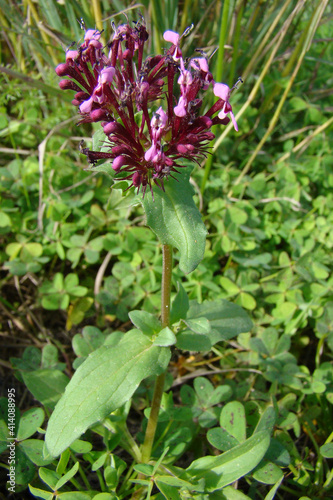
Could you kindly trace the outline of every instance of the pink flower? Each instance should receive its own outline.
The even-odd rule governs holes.
[[[91,41],[97,40],[97,42],[100,38],[101,34],[98,30],[94,30],[90,29],[91,30],[87,30],[84,37],[84,41],[89,43]]]
[[[102,69],[98,78],[98,84],[95,88],[92,95],[88,100],[83,102],[80,106],[81,113],[89,113],[92,109],[93,103],[95,102],[102,105],[105,101],[104,87],[107,84],[112,82],[115,73],[115,69],[112,67]]]
[[[163,34],[163,36],[164,40],[173,44],[174,47],[170,49],[174,59],[176,61],[181,58],[182,54],[182,53],[179,46],[180,36],[179,34],[173,31],[169,30]]]
[[[236,131],[238,131],[238,128],[236,120],[234,115],[232,111],[232,108],[229,102],[230,94],[230,89],[227,84],[219,83],[215,83],[213,89],[215,97],[216,96],[225,101],[223,106],[221,110],[218,115],[219,119],[224,119],[229,113],[233,124]]]
[[[174,31],[168,30],[163,35],[164,40],[173,44],[174,45],[178,46],[180,37],[180,35]]]

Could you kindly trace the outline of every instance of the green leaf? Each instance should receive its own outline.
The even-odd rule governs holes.
[[[26,251],[34,257],[38,257],[42,255],[43,251],[43,249],[42,244],[30,242],[32,243],[27,243],[24,247]]]
[[[20,243],[14,242],[8,244],[5,249],[6,253],[10,256],[10,260],[12,260],[16,257],[17,257],[22,248],[22,244]]]
[[[51,369],[40,369],[30,372],[21,372],[25,384],[34,397],[46,407],[53,409],[55,405],[64,391],[69,380],[67,376],[59,370]]]
[[[265,456],[267,460],[271,461],[280,467],[286,467],[290,465],[291,459],[289,453],[285,447],[277,440],[273,438],[271,440],[270,446]]]
[[[104,476],[106,484],[107,485],[109,489],[113,490],[117,487],[118,481],[118,474],[117,470],[113,467],[111,466],[107,466],[104,470]]]
[[[156,480],[160,483],[166,484],[180,488],[185,488],[192,489],[193,485],[189,482],[174,476],[168,475],[158,475],[160,476],[156,476]]]
[[[4,263],[4,268],[14,275],[19,276],[23,276],[29,272],[34,273],[38,273],[42,266],[39,263],[35,262],[29,262],[27,263],[17,261],[19,260],[14,260],[12,261],[8,261]]]
[[[54,310],[61,309],[66,310],[69,304],[70,300],[70,298],[68,294],[63,295],[59,293],[55,293],[57,294],[52,294],[44,296],[42,299],[42,305],[45,309],[50,310]]]
[[[76,325],[80,323],[84,318],[86,313],[90,308],[94,302],[93,297],[83,297],[85,298],[76,299],[73,303],[71,308],[69,309],[68,314],[66,328],[70,329],[72,324]],[[86,288],[84,287],[77,287],[80,288]]]
[[[244,333],[248,331],[252,328],[252,323],[248,316],[242,308],[235,304],[224,300],[218,301],[207,301],[199,305],[196,301],[190,301],[190,308],[186,319],[192,319],[204,317],[210,322],[211,327],[211,331],[208,335],[212,345],[221,341],[230,339],[241,333]]]
[[[54,291],[56,291],[61,292],[64,288],[64,278],[62,273],[56,273],[54,276],[53,283]],[[69,274],[68,276],[70,276]]]
[[[222,428],[223,428],[241,444],[246,438],[246,419],[244,406],[240,402],[234,401],[226,404],[223,408],[220,417],[220,424]]]
[[[189,308],[189,300],[186,292],[180,282],[177,281],[178,291],[173,301],[171,306],[170,319],[170,325],[177,323],[182,319],[186,318],[187,313]]]
[[[71,444],[70,449],[74,451],[75,453],[79,453],[81,454],[90,452],[92,448],[92,444],[88,441],[77,439]]]
[[[161,325],[160,321],[156,317],[156,316],[148,312],[139,310],[129,312],[129,316],[131,321],[142,333],[150,338],[155,334],[161,330]]]
[[[200,403],[206,405],[210,397],[213,393],[214,391],[214,387],[210,381],[207,378],[203,377],[196,377],[194,380],[194,388]]]
[[[71,456],[71,453],[70,448],[67,448],[61,455],[57,465],[56,472],[61,475],[60,476],[64,474],[64,473],[67,468],[68,462]]]
[[[56,347],[52,344],[47,344],[43,347],[42,352],[42,356],[41,367],[44,368],[57,368],[61,369],[61,368],[65,369],[66,367],[67,366],[63,363],[58,362],[58,351]]]
[[[225,289],[230,297],[239,293],[240,290],[239,287],[228,278],[223,276],[223,277],[220,278],[220,282],[221,286]]]
[[[72,343],[73,349],[76,355],[81,357],[85,357],[98,348],[104,343],[105,339],[105,335],[96,327],[91,326],[87,326],[82,329],[82,334],[77,334],[73,336]]]
[[[207,438],[210,444],[219,450],[226,451],[238,445],[239,441],[227,431],[223,428],[213,428],[208,430],[207,434]]]
[[[57,490],[59,489],[67,483],[73,477],[74,477],[77,472],[79,468],[79,462],[76,462],[70,470],[63,476],[59,479],[55,486],[55,490]]]
[[[271,462],[264,460],[256,469],[253,473],[253,478],[257,481],[266,484],[274,484],[280,480],[283,476],[283,472],[278,466]]]
[[[323,457],[328,458],[333,458],[333,443],[327,443],[320,447],[320,452]]]
[[[220,500],[251,500],[249,496],[246,495],[239,490],[236,490],[234,487],[230,486],[226,486],[228,487],[222,489],[224,490],[219,494],[222,496],[217,498]]]
[[[11,220],[10,218],[5,212],[1,211],[0,212],[0,227],[4,227],[11,226]]]
[[[283,476],[274,486],[268,493],[265,497],[265,499],[263,500],[273,500],[277,491],[283,480]],[[307,497],[302,497],[298,500],[311,500]]]
[[[226,224],[229,225],[231,221],[238,225],[244,224],[247,220],[248,217],[246,212],[235,206],[230,206],[227,210],[225,218],[226,218]]]
[[[175,335],[170,328],[166,327],[158,333],[156,337],[153,342],[155,346],[166,346],[164,347],[170,346],[176,344],[177,340],[176,336]]]
[[[155,481],[156,485],[166,500],[181,500],[181,497],[179,493],[179,488],[160,482],[158,479]]]
[[[236,301],[239,305],[248,310],[254,310],[256,307],[256,302],[252,295],[249,294],[245,292],[241,292],[237,298],[237,301]]]
[[[180,258],[179,267],[186,274],[192,272],[202,260],[204,255],[207,230],[202,220],[201,215],[193,201],[193,189],[190,184],[189,180],[193,167],[180,168],[180,173],[175,175],[176,179],[169,178],[165,183],[165,192],[155,186],[153,187],[154,201],[148,191],[142,202],[146,215],[147,223],[160,240],[162,244],[168,244],[178,249],[180,253]]]
[[[41,427],[45,417],[44,412],[42,408],[32,408],[24,413],[21,417],[19,424],[19,427],[17,433],[17,440],[21,441],[30,437],[36,432],[38,427]]]
[[[270,437],[267,432],[263,431],[252,436],[243,443],[218,456],[208,456],[195,460],[186,471],[191,476],[197,478],[204,478],[206,483],[206,487],[208,491],[215,491],[221,489],[225,486],[232,483],[247,474],[257,466],[264,456],[269,446],[270,441]]]
[[[277,307],[272,310],[272,316],[281,322],[290,320],[295,312],[297,308],[297,305],[293,303],[289,302],[284,302],[284,303],[277,305]]]
[[[1,453],[6,450],[7,450],[8,439],[9,435],[9,431],[7,425],[4,420],[0,420],[0,453]],[[7,416],[6,419],[7,421]]]
[[[276,418],[276,413],[273,407],[272,406],[268,406],[263,413],[255,429],[254,433],[260,432],[265,430],[270,434],[273,430],[275,424]]]
[[[22,485],[27,485],[31,481],[35,474],[35,466],[23,451],[22,451],[18,445],[16,448],[16,453],[15,460],[16,458],[15,469],[15,480],[17,484]]]
[[[39,475],[42,481],[46,484],[53,490],[55,490],[55,487],[60,478],[60,475],[56,472],[47,468],[43,467],[42,466],[39,470]]]
[[[210,406],[216,405],[231,398],[233,392],[230,386],[228,385],[221,385],[217,387],[216,387],[209,397],[208,402]]]
[[[91,493],[85,493],[81,491],[68,491],[70,492],[66,492],[60,493],[58,495],[58,500],[91,500]],[[106,499],[102,497],[102,500],[110,500],[108,499],[114,500],[118,500],[118,497],[114,496],[110,496]],[[96,498],[96,496],[93,497]]]
[[[43,451],[44,441],[37,439],[27,439],[19,444],[20,448],[25,454],[35,465],[40,466],[44,466],[50,464],[54,460],[53,458],[45,459],[43,457]]]
[[[52,456],[57,456],[88,428],[95,423],[102,421],[105,417],[128,401],[142,380],[151,375],[157,375],[165,369],[170,359],[170,349],[153,345],[147,337],[137,330],[132,330],[126,334],[116,346],[102,346],[91,354],[77,370],[67,387],[65,393],[59,402],[50,418],[45,438],[46,447]]]
[[[210,333],[211,329],[211,326],[209,321],[205,318],[196,318],[194,319],[190,319],[184,320],[185,323],[191,331],[192,331],[199,334],[206,334]]]
[[[119,500],[119,497],[117,496],[113,493],[99,493],[93,497],[93,500]],[[89,497],[89,500],[91,500],[91,497]],[[77,500],[79,500],[78,498]],[[83,498],[82,500],[84,500]]]
[[[138,464],[133,467],[135,471],[145,475],[148,476],[152,476],[154,473],[154,466],[149,464]]]
[[[44,500],[52,500],[53,498],[53,492],[50,492],[36,488],[30,485],[29,484],[29,489],[32,494],[33,495],[37,498],[40,498]]]
[[[207,336],[199,334],[194,333],[190,330],[186,330],[179,333],[176,338],[177,340],[176,346],[179,349],[190,351],[204,352],[211,350],[212,344],[210,340]]]

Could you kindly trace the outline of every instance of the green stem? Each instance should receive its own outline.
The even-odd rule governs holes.
[[[148,463],[150,459],[158,420],[158,415],[159,413],[161,400],[163,393],[165,378],[165,373],[163,373],[156,378],[150,415],[148,421],[145,437],[142,449],[142,463]],[[162,283],[162,289],[161,320],[163,328],[169,326],[170,310],[171,276],[172,278],[172,247],[169,245],[163,245],[163,260]]]
[[[161,312],[161,319],[163,328],[169,326],[170,310],[170,299],[171,289],[172,267],[172,249],[171,245],[163,245],[163,260],[162,283],[162,289]]]

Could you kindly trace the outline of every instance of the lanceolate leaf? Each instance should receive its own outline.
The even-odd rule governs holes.
[[[117,346],[103,346],[92,353],[78,369],[68,385],[65,392],[50,418],[45,439],[47,451],[53,456],[57,456],[65,450],[71,443],[85,432],[88,427],[102,420],[109,414],[129,400],[142,380],[149,376],[159,374],[166,368],[170,358],[170,348],[154,345],[147,337],[137,330],[132,330],[126,334]]]
[[[189,308],[189,301],[188,296],[180,282],[177,282],[178,291],[173,301],[171,306],[170,319],[170,326],[178,322],[182,319],[186,318],[187,312]]]
[[[218,456],[209,456],[197,459],[191,464],[187,470],[188,474],[196,479],[204,478],[207,490],[214,491],[221,489],[225,486],[232,483],[247,474],[256,467],[264,456],[269,446],[270,440],[269,432],[261,431],[252,436],[243,443]]]
[[[207,301],[199,305],[196,301],[190,301],[190,308],[187,314],[186,320],[193,320],[204,317],[210,322],[211,331],[207,334],[213,346],[217,342],[230,339],[241,333],[248,332],[252,327],[252,322],[244,310],[239,306],[225,300],[220,300],[218,301]]]
[[[156,316],[146,311],[134,310],[129,313],[130,319],[134,325],[150,338],[155,334],[160,331],[162,327],[160,321],[156,317]]]
[[[205,244],[207,231],[203,222],[199,211],[193,201],[193,190],[189,182],[190,174],[194,167],[180,168],[180,173],[175,175],[177,180],[170,178],[164,183],[165,188],[165,192],[155,186],[153,189],[154,195],[154,201],[148,190],[142,202],[146,215],[147,223],[158,237],[162,244],[168,244],[178,249],[180,253],[179,267],[186,275],[196,268],[204,256]]]

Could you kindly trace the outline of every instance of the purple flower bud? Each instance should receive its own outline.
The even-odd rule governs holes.
[[[60,63],[55,69],[56,72],[58,76],[68,76],[69,67],[67,63]]]
[[[114,160],[112,164],[112,168],[117,172],[121,169],[122,166],[128,163],[128,159],[126,157],[122,156],[117,156]]]
[[[131,151],[131,150],[128,146],[124,145],[120,145],[118,146],[114,146],[112,149],[112,153],[118,156],[125,153],[129,154]]]
[[[108,136],[112,134],[122,133],[126,132],[123,126],[115,121],[114,121],[107,123],[103,128],[105,134]]]
[[[90,117],[93,122],[97,122],[102,120],[106,120],[108,117],[108,113],[106,110],[99,108],[101,109],[96,109],[91,111],[90,113]]]
[[[73,105],[78,106],[83,102],[81,101],[83,101],[90,97],[89,96],[86,92],[80,91],[75,94],[73,101],[72,100]]]
[[[187,150],[186,146],[183,144],[178,144],[176,147],[177,151],[181,154],[187,154],[188,151]]]
[[[80,92],[81,90],[79,86],[74,82],[70,80],[64,79],[59,82],[59,86],[62,90],[66,90],[68,89],[73,90],[77,92]]]
[[[142,177],[141,173],[137,171],[137,172],[134,173],[132,177],[132,182],[135,187],[140,187],[142,183]]]

